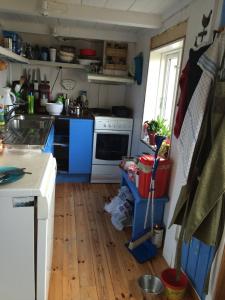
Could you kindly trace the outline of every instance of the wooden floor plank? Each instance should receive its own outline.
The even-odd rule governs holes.
[[[115,298],[113,287],[107,262],[106,254],[101,234],[101,231],[98,226],[99,222],[99,216],[96,207],[92,192],[91,185],[86,187],[86,200],[87,198],[86,206],[87,214],[89,222],[89,231],[91,235],[92,247],[93,255],[94,259],[93,260],[95,271],[96,283],[98,294],[99,299],[106,300],[116,299]]]
[[[95,187],[95,196],[100,198],[96,202],[96,210],[99,226],[99,230],[102,237],[108,264],[110,274],[112,281],[114,292],[117,299],[130,299],[130,292],[127,279],[123,267],[123,263],[121,263],[121,254],[118,250],[118,243],[113,231],[110,229],[113,229],[110,223],[108,218],[106,218],[106,214],[103,210],[104,204],[103,200],[107,198],[107,193],[104,185],[98,186],[97,184]],[[99,194],[99,188],[101,191],[101,197]],[[119,233],[123,235],[123,231]]]
[[[74,207],[75,205],[73,197],[64,197],[64,222],[63,231],[64,235],[63,246],[64,244],[63,251],[63,293],[63,300],[76,300],[80,299],[80,283],[78,265],[77,243],[76,238],[77,240],[77,233],[75,223]]]
[[[51,277],[49,291],[49,300],[62,300],[63,298],[63,290],[62,286],[63,282],[62,277],[62,271],[56,270],[54,270],[53,272],[52,270]]]
[[[88,286],[89,287],[85,286],[87,287],[82,287],[81,290],[81,299],[86,300],[96,300],[100,299],[98,297],[97,290],[95,286],[94,287]]]
[[[103,210],[105,202],[117,194],[118,189],[118,185],[104,184],[59,184],[56,189],[55,223],[54,244],[52,271],[49,294],[49,300],[142,300],[143,296],[137,284],[137,279],[144,274],[153,274],[159,276],[162,270],[168,267],[161,254],[154,259],[149,262],[142,264],[137,263],[131,254],[125,248],[124,244],[130,237],[130,230],[118,231],[111,224],[110,216]],[[184,300],[192,300],[188,296]],[[157,298],[163,300],[163,296]]]
[[[81,287],[91,286],[95,286],[95,279],[93,267],[92,256],[90,249],[91,248],[90,237],[88,229],[88,222],[86,214],[85,205],[82,195],[82,185],[78,184],[75,191],[76,195],[75,196],[76,200],[75,201],[75,215],[76,221],[75,223],[77,235],[77,240],[78,264],[80,283]]]

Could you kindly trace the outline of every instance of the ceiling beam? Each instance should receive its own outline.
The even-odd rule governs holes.
[[[71,38],[82,38],[86,39],[105,40],[112,40],[135,43],[137,40],[137,34],[133,32],[120,31],[112,30],[106,30],[102,29],[100,30],[96,28],[86,28],[78,26],[62,26],[58,25],[54,27],[54,29],[56,36],[59,36]],[[8,30],[26,33],[32,33],[37,34],[52,35],[53,33],[53,27],[51,26],[47,24],[42,23],[42,24],[34,22],[21,21],[9,20],[2,19],[1,24],[3,28]]]
[[[62,19],[67,20],[76,20],[99,23],[115,25],[145,28],[151,29],[152,28],[159,28],[161,25],[161,19],[159,15],[153,14],[136,12],[128,11],[123,11],[110,9],[99,7],[83,6],[76,4],[61,3],[57,2],[49,1],[48,8],[48,16],[50,17]],[[41,1],[36,2],[27,0],[22,1],[14,0],[1,0],[0,5],[0,11],[4,12],[21,14],[30,15],[36,16],[41,14]]]

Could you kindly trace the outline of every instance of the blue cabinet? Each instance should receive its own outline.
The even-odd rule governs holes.
[[[142,198],[139,193],[138,190],[135,185],[129,178],[126,172],[122,170],[121,186],[127,186],[132,194],[134,199],[134,212],[132,226],[132,240],[136,240],[138,238],[144,234],[142,233],[149,231],[151,227],[151,208],[150,206],[149,216],[147,224],[147,228],[144,232],[144,223],[145,215],[147,207],[147,199]],[[166,203],[168,202],[168,197],[164,196],[166,197],[154,199],[154,224],[163,225],[164,208]]]
[[[92,156],[93,132],[93,120],[87,119],[70,119],[69,136],[69,174],[91,174]]]
[[[205,299],[204,284],[211,266],[212,262],[214,256],[215,248],[207,245],[195,238],[193,238],[189,244],[183,242],[182,251],[182,267],[185,272],[188,276],[191,281],[193,286],[198,294],[202,300]]]
[[[48,153],[52,153],[53,155],[54,149],[54,125],[52,125],[52,126],[49,133],[46,143],[43,149],[42,150],[43,152]]]

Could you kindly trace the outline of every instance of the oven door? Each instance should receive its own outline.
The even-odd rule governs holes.
[[[126,156],[130,155],[131,139],[131,131],[113,131],[99,130],[94,132],[93,151],[92,164],[117,165],[122,160],[122,156]]]

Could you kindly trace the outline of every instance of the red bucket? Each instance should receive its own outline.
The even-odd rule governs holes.
[[[185,274],[181,272],[179,280],[176,280],[176,269],[168,268],[162,272],[161,277],[163,283],[165,287],[165,293],[167,297],[168,300],[179,300],[183,299],[186,291],[187,283],[188,285],[188,280]]]
[[[148,196],[151,178],[151,174],[152,168],[154,161],[154,156],[152,155],[142,155],[139,159],[139,185],[138,189],[140,194],[142,198],[147,198]],[[155,198],[159,198],[167,195],[169,184],[171,167],[172,163],[169,159],[160,158],[159,165],[156,173],[155,184]]]

